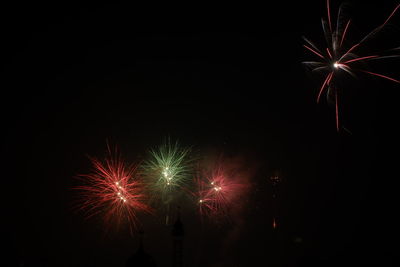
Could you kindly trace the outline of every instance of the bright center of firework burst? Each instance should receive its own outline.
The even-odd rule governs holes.
[[[219,187],[214,187],[215,192],[216,191],[219,191],[223,188]]]
[[[127,200],[121,192],[122,191],[118,191],[123,189],[122,188],[122,186],[118,183],[120,182],[115,182],[116,185],[118,189],[116,190],[118,190],[117,194],[118,198],[120,199],[124,202],[128,201]]]
[[[169,167],[165,167],[163,173],[163,174],[167,181],[167,185],[170,185],[170,183],[172,179],[169,169]]]
[[[166,168],[165,169],[163,172],[164,177],[170,180],[170,174],[168,170],[168,167]]]
[[[333,65],[334,68],[337,69],[341,66],[340,65],[338,62],[334,62]]]
[[[222,189],[221,186],[216,186],[214,181],[210,183],[212,184],[210,185],[212,185],[214,190],[216,191],[220,191]]]

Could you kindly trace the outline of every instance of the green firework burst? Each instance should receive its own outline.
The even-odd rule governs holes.
[[[190,149],[182,147],[176,142],[172,144],[168,141],[166,141],[156,149],[150,150],[150,155],[148,160],[144,162],[143,166],[144,168],[144,175],[147,179],[147,182],[153,190],[160,194],[164,198],[168,194],[184,187],[185,183],[189,181],[191,172],[191,161],[189,158]]]

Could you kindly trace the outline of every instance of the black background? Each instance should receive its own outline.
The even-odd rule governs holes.
[[[88,155],[103,157],[107,140],[117,145],[129,161],[144,159],[146,151],[168,135],[201,152],[217,151],[242,158],[259,166],[252,180],[252,189],[244,207],[230,224],[202,224],[195,215],[195,205],[183,205],[182,218],[186,228],[185,259],[187,266],[242,266],[278,264],[304,264],[324,262],[374,263],[390,266],[394,252],[395,182],[396,155],[382,150],[386,145],[395,153],[392,135],[397,118],[395,92],[399,90],[398,84],[364,75],[342,81],[341,124],[352,132],[336,132],[334,110],[323,101],[318,105],[315,100],[323,77],[308,72],[300,62],[315,58],[303,48],[303,35],[323,46],[320,18],[326,14],[325,1],[299,1],[295,4],[281,1],[258,6],[247,4],[168,6],[121,4],[74,5],[70,4],[14,4],[2,7],[2,140],[3,172],[2,239],[7,248],[5,261],[10,264],[46,264],[53,266],[121,266],[136,249],[138,239],[123,231],[104,234],[100,220],[86,220],[72,209],[74,176],[89,171]],[[396,5],[396,1],[349,2],[348,13],[355,21],[347,41],[354,42],[384,21]],[[171,266],[171,232],[157,216],[143,216],[141,220],[145,233],[145,248],[161,266]],[[360,51],[369,54],[399,45],[399,13],[379,38]],[[283,181],[279,189],[279,228],[273,233],[271,225],[271,186],[267,181],[276,169],[281,172]],[[384,63],[370,64],[371,70],[399,78],[399,63],[390,59]],[[339,3],[333,0],[332,9],[334,15]],[[383,157],[385,164],[377,164]]]

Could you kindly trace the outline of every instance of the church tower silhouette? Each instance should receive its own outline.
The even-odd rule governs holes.
[[[184,231],[184,227],[181,221],[180,211],[180,207],[178,207],[177,214],[177,219],[173,226],[172,230],[173,242],[173,250],[172,267],[183,267],[183,247]]]
[[[140,231],[139,242],[139,247],[135,254],[132,255],[127,261],[125,266],[128,267],[157,267],[156,263],[152,257],[144,251],[143,240],[143,231]]]

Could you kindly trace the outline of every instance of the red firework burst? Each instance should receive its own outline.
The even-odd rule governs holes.
[[[354,53],[363,43],[377,34],[389,21],[400,7],[400,4],[397,6],[384,23],[365,36],[361,41],[351,46],[345,46],[344,42],[351,23],[350,19],[342,23],[341,20],[341,12],[342,8],[339,9],[336,26],[332,22],[330,6],[330,1],[327,0],[327,20],[322,19],[322,26],[328,46],[322,50],[306,38],[303,39],[308,43],[303,47],[321,59],[321,61],[308,61],[303,63],[311,67],[313,71],[325,71],[326,73],[317,97],[317,102],[319,102],[321,95],[327,87],[327,96],[334,95],[336,122],[336,127],[339,132],[339,115],[338,94],[338,90],[333,84],[336,77],[343,71],[355,77],[355,72],[361,72],[395,82],[400,84],[400,81],[382,74],[364,70],[357,68],[354,64],[371,60],[383,59],[393,57],[398,57],[398,55],[371,55],[359,56]]]
[[[108,147],[108,154],[103,162],[95,158],[90,158],[93,168],[92,173],[77,176],[85,184],[74,188],[80,191],[81,199],[79,209],[85,211],[88,218],[98,214],[103,215],[104,220],[108,226],[114,225],[119,226],[123,223],[128,223],[131,233],[136,227],[138,222],[137,217],[137,212],[151,212],[149,206],[145,204],[146,197],[143,191],[143,186],[139,179],[136,166],[132,165],[126,165],[115,148],[114,153]]]
[[[202,217],[207,217],[211,219],[215,219],[229,216],[232,208],[243,206],[240,202],[248,186],[245,182],[245,175],[241,174],[236,166],[224,164],[220,161],[211,168],[200,170],[196,178],[197,190],[194,195],[199,206],[199,212]]]

